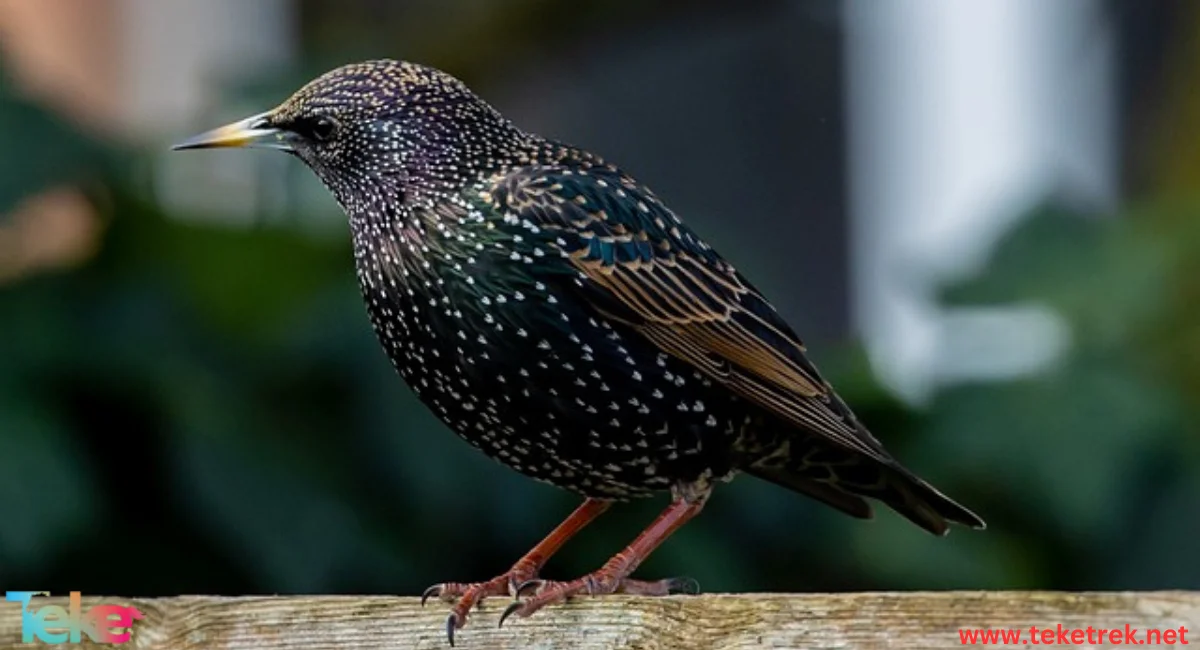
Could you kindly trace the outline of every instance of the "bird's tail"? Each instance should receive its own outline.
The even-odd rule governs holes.
[[[864,497],[881,501],[906,518],[934,534],[943,535],[948,532],[948,521],[979,529],[985,528],[985,521],[897,463],[886,464],[849,450],[835,452],[828,449],[821,455],[825,462],[814,462],[811,458],[793,462],[752,464],[744,470],[760,478],[819,500],[847,514],[861,518],[870,518],[873,513],[870,505]]]

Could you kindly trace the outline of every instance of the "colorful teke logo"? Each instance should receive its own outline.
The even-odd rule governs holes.
[[[92,642],[117,644],[124,643],[130,639],[133,620],[143,619],[143,614],[134,607],[111,604],[100,604],[89,607],[86,612],[82,612],[80,592],[70,592],[69,610],[57,605],[49,605],[34,609],[31,605],[34,596],[48,596],[49,592],[21,591],[8,591],[5,600],[22,603],[22,643],[33,643],[35,639],[48,644],[80,643],[85,634]]]

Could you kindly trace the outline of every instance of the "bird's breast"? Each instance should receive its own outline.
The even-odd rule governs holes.
[[[476,259],[417,257],[419,267],[407,273],[380,266],[375,259],[360,266],[360,281],[375,331],[395,368],[428,408],[461,437],[502,462],[530,476],[593,496],[628,497],[665,489],[714,465],[707,452],[724,448],[718,442],[744,426],[745,410],[694,370],[597,315],[571,291],[573,277],[557,284],[507,248],[471,245]]]

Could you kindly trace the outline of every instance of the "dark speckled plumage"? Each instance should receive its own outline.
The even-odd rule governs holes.
[[[342,67],[311,83],[255,125],[280,132],[276,144],[302,158],[323,179],[349,216],[361,289],[378,338],[401,376],[431,410],[464,440],[524,474],[591,497],[615,500],[671,490],[680,498],[707,494],[712,482],[743,471],[807,494],[857,517],[870,516],[865,496],[879,499],[929,531],[944,533],[948,520],[981,527],[983,522],[899,465],[855,418],[805,356],[803,344],[760,293],[639,182],[592,154],[520,131],[455,79],[436,70],[403,62],[377,61]]]

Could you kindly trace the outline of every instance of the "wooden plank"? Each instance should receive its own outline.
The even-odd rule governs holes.
[[[510,619],[502,630],[495,623],[506,601],[494,601],[474,613],[469,625],[457,633],[457,647],[478,650],[506,648],[557,649],[723,650],[749,648],[962,648],[959,629],[1020,629],[1021,643],[990,647],[1040,647],[1029,643],[1030,627],[1073,630],[1134,628],[1143,641],[1149,629],[1174,631],[1175,646],[1200,644],[1200,592],[1063,593],[1059,592],[912,592],[898,593],[705,595],[652,598],[616,596],[577,600],[567,605],[549,608],[528,619]],[[83,598],[83,609],[102,601],[134,606],[144,613],[125,648],[135,649],[207,650],[228,649],[282,650],[286,648],[360,650],[393,650],[447,648],[444,627],[447,607],[440,602],[421,607],[417,599],[404,597],[188,597],[159,599]],[[18,603],[1,603],[0,608],[0,647],[33,647],[21,645],[21,611]],[[67,607],[66,597],[35,598],[32,609],[51,604]],[[1111,646],[1107,635],[1100,644],[1081,643],[1080,647]],[[53,647],[99,647],[88,642]]]

